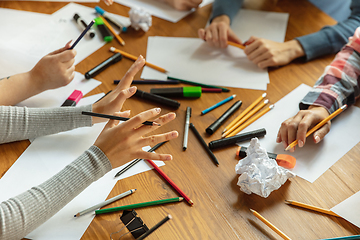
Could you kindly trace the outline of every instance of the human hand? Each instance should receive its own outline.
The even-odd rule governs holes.
[[[324,119],[329,116],[328,112],[324,107],[314,106],[310,106],[308,110],[303,110],[299,111],[296,115],[286,120],[282,123],[277,136],[276,143],[283,143],[284,148],[285,148],[294,141],[298,139],[298,146],[303,147],[306,141],[306,133],[313,127]],[[313,139],[315,143],[320,142],[330,130],[331,124],[329,120],[325,125],[313,133]],[[294,148],[290,149],[290,152],[292,152],[296,149]]]
[[[244,50],[244,53],[247,55],[248,59],[258,65],[258,67],[262,68],[279,66],[288,64],[293,60],[297,58],[305,55],[305,54],[300,44],[297,40],[293,40],[282,43],[260,38],[252,37],[247,41],[247,46]]]
[[[130,88],[130,86],[136,73],[143,67],[145,63],[145,59],[140,55],[135,62],[129,69],[123,77],[117,87],[109,94],[99,101],[93,104],[92,111],[98,113],[107,114],[111,114],[109,115],[115,114],[122,117],[128,117],[131,111],[119,112],[121,109],[126,99],[132,96],[136,91],[136,86]],[[96,117],[92,117],[93,123],[96,123],[106,121],[105,119]]]
[[[199,29],[198,32],[198,36],[205,41],[211,46],[223,48],[225,48],[228,46],[227,42],[229,41],[234,42],[240,44],[242,44],[241,40],[239,39],[230,27],[230,18],[226,15],[222,15],[213,19],[210,25],[204,29]]]
[[[113,0],[103,0],[107,6],[109,6],[113,4]]]
[[[193,8],[197,8],[202,2],[202,0],[165,0],[168,4],[176,9],[181,11],[190,10]]]
[[[31,80],[36,87],[40,92],[50,89],[58,88],[66,85],[70,83],[73,79],[75,75],[75,68],[74,61],[75,63],[76,49],[69,50],[71,41],[69,41],[64,47],[53,52],[43,57],[39,61],[29,73]]]
[[[142,122],[146,121],[153,117],[157,116],[161,110],[160,108],[155,108],[143,112],[124,122],[118,124],[119,121],[114,120],[110,120],[104,128],[95,142],[94,145],[101,149],[111,162],[113,168],[120,166],[132,159],[138,158],[140,159],[163,160],[171,160],[172,156],[169,154],[161,154],[142,151],[142,147],[150,145],[154,145],[160,142],[167,141],[178,137],[178,131],[173,131],[162,134],[153,135],[146,137],[141,137],[146,134],[160,127],[160,126],[156,126],[142,125]],[[175,113],[168,113],[152,121],[160,124],[161,126],[173,120],[176,116]]]

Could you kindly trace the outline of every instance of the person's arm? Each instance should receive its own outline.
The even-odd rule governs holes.
[[[229,26],[236,15],[242,6],[244,1],[245,0],[215,0],[213,3],[212,7],[212,11],[210,19],[210,23],[217,17],[223,15],[224,15],[228,16],[229,20]]]
[[[323,28],[318,32],[296,38],[302,46],[304,50],[305,54],[305,60],[308,61],[324,55],[336,53],[348,42],[348,38],[354,34],[356,28],[360,26],[360,1],[356,0],[352,0],[350,8],[351,8],[351,14],[349,18],[333,26],[327,26]]]
[[[181,11],[185,11],[190,10],[194,8],[197,8],[202,2],[202,0],[159,0],[165,2],[177,10]]]
[[[292,142],[297,139],[299,147],[303,147],[306,141],[306,135],[307,131],[339,108],[345,104],[350,105],[354,104],[356,98],[359,97],[360,93],[358,80],[360,76],[360,28],[358,28],[349,42],[336,56],[332,63],[326,67],[324,74],[321,76],[312,89],[303,99],[299,104],[300,110],[295,116],[288,119],[283,122],[279,130],[276,141],[278,143],[282,142],[285,148]],[[320,142],[330,130],[331,123],[329,122],[313,133],[313,141],[316,143]],[[294,148],[290,150],[295,151]]]
[[[73,79],[75,75],[75,66],[74,64],[76,52],[75,50],[69,50],[70,42],[67,42],[66,46],[47,55],[40,59],[38,63],[29,71],[25,73],[22,73],[11,76],[7,76],[0,78],[0,105],[14,105],[30,97],[40,93],[46,90],[58,88],[69,84]]]

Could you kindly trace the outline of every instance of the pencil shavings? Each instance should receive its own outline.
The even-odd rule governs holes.
[[[131,26],[136,30],[142,29],[145,32],[147,32],[152,25],[152,18],[150,14],[141,8],[131,8],[131,9],[129,12],[129,17],[131,22]]]
[[[282,167],[277,164],[276,160],[269,158],[265,149],[261,148],[258,138],[254,138],[250,141],[250,145],[246,151],[247,155],[246,157],[239,161],[235,168],[236,174],[241,174],[236,185],[240,186],[240,190],[248,194],[254,193],[265,198],[269,196],[271,192],[278,189],[286,182],[288,178],[297,176],[292,172]]]

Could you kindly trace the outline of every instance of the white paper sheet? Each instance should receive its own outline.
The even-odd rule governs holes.
[[[189,11],[179,11],[175,9],[166,3],[161,0],[130,0],[132,1],[126,0],[115,0],[115,2],[127,6],[131,8],[141,8],[145,10],[150,14],[152,15],[171,22],[175,23],[177,22],[189,14],[197,10],[194,9]],[[213,2],[213,0],[203,0],[199,7],[202,7]]]
[[[85,95],[92,90],[101,84],[101,82],[94,79],[85,79],[83,75],[75,71],[75,77],[72,82],[65,86],[60,88],[48,90],[27,99],[16,105],[19,106],[36,107],[57,107],[61,106],[64,101],[69,97],[74,90],[79,90]]]
[[[294,154],[288,151],[284,152],[284,148],[282,144],[277,144],[276,139],[278,131],[283,121],[295,115],[299,110],[299,103],[311,88],[303,83],[297,88],[276,103],[274,109],[267,113],[241,132],[242,133],[258,129],[265,128],[267,132],[265,136],[259,139],[261,146],[269,152],[280,154],[288,154],[294,156],[297,160],[295,168],[293,170],[298,176],[310,182],[313,182],[360,141],[360,125],[358,124],[360,116],[360,108],[352,106],[332,120],[331,130],[319,144],[314,144],[311,136],[308,137],[305,145],[303,148],[296,147]],[[242,146],[249,146],[248,141],[238,144]]]
[[[147,61],[163,68],[167,70],[169,76],[182,79],[213,85],[218,85],[230,87],[247,88],[252,89],[265,90],[269,81],[267,70],[261,69],[248,60],[242,49],[230,46],[226,49],[213,48],[209,46],[199,38],[185,38],[163,37],[149,37],[146,57]],[[155,79],[166,80],[167,75],[153,69],[145,66],[140,78],[149,79]]]
[[[69,0],[16,0],[19,1],[32,1],[47,2],[69,2]],[[72,2],[85,2],[83,3],[88,2],[100,2],[100,0],[72,0]],[[1,0],[4,1],[14,1],[12,0]]]
[[[40,184],[55,174],[78,157],[87,149],[91,146],[104,127],[105,123],[101,123],[90,127],[81,128],[66,132],[37,138],[25,151],[0,180],[0,202],[17,195],[32,187]],[[78,218],[74,218],[75,214],[85,209],[105,200],[112,189],[118,180],[152,169],[146,163],[140,162],[118,178],[114,179],[114,175],[124,166],[114,169],[88,187],[61,210],[46,222],[31,233],[27,237],[33,239],[80,239],[94,217],[94,214],[87,214]],[[160,161],[155,161],[158,166],[162,166],[165,164]],[[132,188],[138,188],[135,184]],[[149,149],[148,146],[144,151]]]
[[[359,191],[342,202],[331,208],[331,210],[356,226],[360,228],[360,217],[359,219],[360,213],[360,191]]]

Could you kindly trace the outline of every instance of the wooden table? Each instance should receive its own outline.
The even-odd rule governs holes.
[[[181,100],[181,107],[176,111],[177,117],[172,123],[162,127],[158,132],[177,130],[180,134],[179,138],[171,141],[160,148],[158,152],[173,154],[174,159],[161,169],[168,174],[195,203],[192,208],[186,202],[145,208],[135,210],[149,227],[154,225],[170,212],[174,219],[167,223],[147,238],[150,239],[281,239],[278,235],[253,216],[249,209],[254,209],[293,239],[315,239],[360,234],[360,229],[342,219],[291,207],[283,203],[286,198],[326,208],[331,208],[360,190],[360,175],[359,144],[349,152],[312,184],[298,177],[288,181],[278,190],[265,199],[254,194],[248,195],[241,192],[236,184],[238,177],[234,169],[238,161],[235,156],[236,146],[214,151],[220,163],[219,168],[213,164],[191,131],[189,133],[189,148],[182,152],[183,131],[186,107],[191,106],[193,110],[191,120],[199,130],[207,142],[220,138],[221,130],[209,137],[203,130],[222,114],[226,107],[217,109],[204,116],[200,116],[201,110],[235,93],[243,102],[243,110],[264,92],[261,91],[231,88],[231,92],[219,94],[204,94],[201,98],[194,100]],[[189,15],[177,23],[172,23],[153,17],[153,25],[147,33],[130,29],[128,33],[121,35],[127,44],[122,48],[116,41],[106,45],[78,64],[75,70],[84,73],[104,59],[111,55],[107,48],[114,46],[136,55],[146,55],[147,37],[152,36],[197,37],[197,30],[205,25],[211,11],[211,6],[207,6]],[[316,31],[325,25],[335,24],[334,20],[305,0],[280,0],[275,3],[257,4],[251,2],[247,7],[256,9],[290,13],[286,36],[286,40]],[[328,56],[307,63],[296,61],[284,67],[270,69],[270,83],[266,92],[271,102],[275,103],[302,83],[312,86],[334,56]],[[149,171],[118,181],[108,198],[132,188],[138,188],[137,193],[111,205],[110,207],[163,198],[179,196],[155,171]],[[121,226],[118,213],[96,216],[81,239],[108,239],[110,233],[117,231]],[[96,77],[102,84],[87,95],[110,91],[115,87],[112,83],[114,79],[120,79],[133,62],[124,58],[120,64],[103,72]],[[0,177],[4,174],[28,146],[28,140],[0,145]],[[0,1],[0,7],[51,14],[68,3]],[[124,109],[131,109],[133,115],[156,105],[133,98],[125,102]],[[109,8],[103,2],[95,4],[83,4],[92,7],[98,5],[104,9],[122,15],[127,15],[129,8],[116,4]],[[147,91],[153,86],[142,86],[138,88]],[[163,113],[172,111],[163,106]],[[130,234],[122,239],[132,239]],[[226,108],[233,104],[228,102]],[[234,115],[227,123],[236,117]]]

